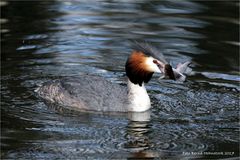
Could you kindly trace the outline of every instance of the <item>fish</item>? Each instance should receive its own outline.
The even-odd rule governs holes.
[[[175,67],[177,68],[174,68],[172,67],[173,76],[172,74],[170,75],[171,72],[166,72],[168,71],[163,72],[163,75],[158,79],[173,79],[177,81],[183,82],[186,81],[188,75],[189,76],[193,74],[193,72],[192,68],[190,68],[191,61],[190,63],[190,61],[186,61],[188,62],[180,63]]]

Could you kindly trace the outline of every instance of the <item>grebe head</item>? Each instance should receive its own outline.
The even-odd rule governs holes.
[[[125,68],[127,76],[131,82],[135,84],[139,84],[139,86],[142,86],[142,82],[147,83],[151,78],[154,72],[166,74],[170,79],[175,79],[171,65],[167,64],[166,60],[164,58],[161,53],[160,53],[154,48],[146,43],[137,43],[137,41],[133,47],[133,51],[129,57],[126,63]]]

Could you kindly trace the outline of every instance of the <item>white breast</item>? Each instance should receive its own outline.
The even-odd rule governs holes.
[[[150,99],[144,86],[144,82],[141,87],[137,84],[135,84],[131,83],[128,79],[128,96],[130,103],[129,107],[129,111],[136,112],[143,112],[149,109],[150,109],[151,106]]]

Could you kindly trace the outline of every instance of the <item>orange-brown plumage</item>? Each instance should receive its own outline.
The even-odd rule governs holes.
[[[146,56],[145,54],[140,51],[133,51],[129,58],[129,63],[137,70],[146,70],[147,67],[145,62],[147,57]]]
[[[135,84],[139,84],[141,86],[143,82],[147,83],[151,78],[153,74],[153,72],[149,70],[148,71],[148,66],[146,65],[146,61],[148,57],[142,52],[140,51],[133,51],[131,55],[129,57],[126,63],[125,69],[126,67],[126,73],[130,81]]]

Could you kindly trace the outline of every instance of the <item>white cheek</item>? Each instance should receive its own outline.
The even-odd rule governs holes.
[[[146,66],[147,66],[147,70],[153,72],[162,73],[159,68],[155,63],[153,63],[154,58],[150,57],[148,57],[145,62]]]

